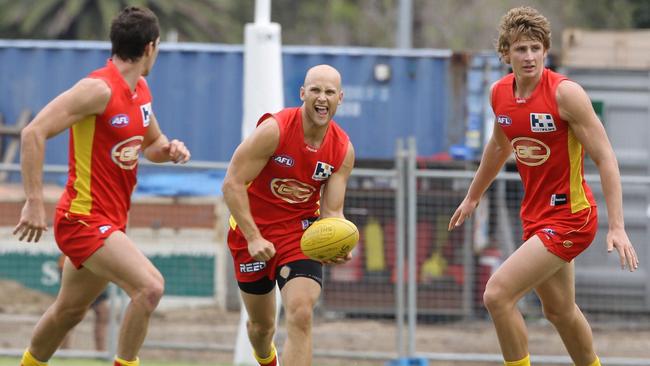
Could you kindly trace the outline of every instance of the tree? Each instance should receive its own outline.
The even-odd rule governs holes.
[[[633,16],[636,6],[629,0],[574,0],[567,9],[570,15],[574,20],[574,26],[595,29],[629,29],[634,27]]]
[[[272,4],[272,20],[282,25],[283,43],[288,44],[390,47],[394,46],[394,34],[397,0],[359,0],[355,1],[343,0],[313,1],[297,0],[274,0]]]
[[[632,4],[634,7],[633,14],[632,19],[633,17],[633,24],[635,28],[650,28],[650,2],[646,0],[631,0]]]
[[[242,43],[244,23],[253,22],[254,0],[0,0],[0,38],[93,39],[106,39],[111,20],[122,7],[130,4],[147,6],[157,14],[160,20],[163,39],[197,42]],[[650,1],[646,0],[446,0],[413,0],[413,36],[414,48],[450,48],[458,51],[491,49],[496,37],[496,27],[502,15],[510,8],[524,4],[536,7],[551,20],[554,49],[559,49],[562,30],[567,27],[579,27],[595,29],[650,27]],[[399,0],[272,0],[272,21],[281,24],[283,44],[394,47]]]
[[[157,0],[0,0],[0,37],[7,38],[85,39],[106,39],[109,32],[111,19],[123,8],[128,5],[146,6],[156,13],[159,18],[163,35],[177,34],[180,41],[213,42],[217,41],[230,43],[241,42],[243,30],[240,18],[244,15],[252,14],[252,7],[249,2],[242,1],[195,0],[189,1]]]

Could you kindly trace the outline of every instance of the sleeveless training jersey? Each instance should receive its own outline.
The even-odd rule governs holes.
[[[248,187],[248,193],[251,212],[255,222],[262,230],[276,228],[288,228],[294,225],[300,225],[303,220],[318,216],[321,186],[326,183],[329,177],[340,168],[348,149],[349,137],[333,120],[330,124],[320,147],[315,148],[305,144],[301,112],[301,108],[287,108],[274,115],[266,114],[259,119],[258,124],[272,116],[277,121],[280,132],[279,143],[274,153],[260,173]]]
[[[530,97],[523,99],[515,97],[513,85],[515,81],[513,74],[509,74],[496,83],[492,92],[492,106],[499,126],[511,142],[516,158],[517,167],[522,180],[525,192],[521,208],[521,216],[524,228],[550,220],[561,218],[568,218],[579,211],[596,205],[590,189],[584,179],[583,166],[584,150],[566,121],[560,118],[556,97],[556,91],[559,83],[568,78],[545,68],[538,84]]]
[[[119,226],[125,225],[130,204],[130,198],[136,183],[137,164],[140,150],[152,113],[150,92],[144,78],[140,77],[133,94],[114,63],[109,59],[105,67],[91,72],[88,77],[101,79],[111,88],[111,96],[104,112],[100,115],[89,116],[73,125],[70,129],[69,158],[69,172],[66,186],[57,206],[58,209],[75,214],[89,215],[98,214],[105,216]]]

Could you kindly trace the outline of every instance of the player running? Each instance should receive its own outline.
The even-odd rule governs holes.
[[[170,141],[161,132],[151,105],[152,99],[144,76],[148,75],[157,57],[160,42],[158,19],[149,9],[128,6],[112,21],[110,33],[112,56],[103,68],[93,72],[50,102],[22,132],[21,164],[26,201],[14,233],[22,240],[37,242],[47,228],[42,189],[42,172],[46,140],[70,128],[69,168],[68,181],[57,206],[54,222],[54,235],[59,248],[67,257],[63,268],[61,289],[55,301],[36,324],[29,347],[22,357],[21,366],[45,366],[71,328],[82,320],[89,307],[110,281],[121,287],[131,299],[123,319],[114,366],[137,366],[139,362],[137,355],[146,335],[149,319],[163,294],[164,282],[161,274],[124,232],[132,193],[135,187],[138,159],[141,151],[149,161],[184,163],[190,159],[190,153],[183,143],[177,140]]]
[[[512,67],[513,72],[495,83],[491,89],[491,104],[496,118],[493,135],[485,147],[480,165],[466,196],[451,218],[448,230],[456,229],[473,212],[483,194],[514,150],[525,193],[521,207],[521,216],[524,230],[523,243],[500,267],[488,281],[483,299],[495,326],[505,363],[509,366],[530,366],[525,324],[516,304],[529,290],[535,290],[542,303],[544,314],[557,330],[576,366],[599,366],[600,362],[594,350],[591,328],[575,302],[574,259],[591,244],[597,229],[597,212],[596,203],[583,175],[583,158],[586,151],[598,167],[608,211],[609,231],[607,237],[607,251],[617,250],[622,267],[634,271],[638,265],[637,256],[624,228],[621,185],[617,161],[602,124],[597,117],[585,92],[578,84],[544,67],[544,61],[550,46],[550,24],[544,16],[529,6],[510,9],[501,20],[497,49],[503,61]]]
[[[300,249],[300,238],[312,220],[321,217],[343,217],[343,207],[347,181],[354,163],[354,151],[347,135],[332,119],[343,96],[340,73],[330,65],[318,65],[309,70],[300,91],[302,106],[262,116],[255,131],[239,145],[232,158],[223,185],[224,197],[233,217],[228,237],[228,242],[234,261],[236,276],[244,304],[249,315],[248,335],[259,364],[273,366],[277,364],[276,348],[272,343],[275,327],[275,286],[277,281],[286,315],[287,339],[282,355],[283,364],[294,366],[311,365],[312,347],[311,333],[313,309],[321,293],[322,277],[322,264],[305,256]],[[336,258],[333,263],[342,263],[350,259],[349,255],[344,258]]]

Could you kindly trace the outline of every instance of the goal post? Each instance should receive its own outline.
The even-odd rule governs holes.
[[[271,0],[256,0],[255,7],[255,23],[245,24],[244,41],[244,70],[242,139],[246,138],[255,129],[257,120],[266,112],[275,113],[284,107],[284,100],[281,43],[281,28],[279,24],[270,22]],[[238,366],[251,365],[257,365],[247,334],[246,323],[248,319],[248,315],[242,303],[234,356],[234,365]],[[276,289],[276,323],[280,312],[281,304],[280,292]]]

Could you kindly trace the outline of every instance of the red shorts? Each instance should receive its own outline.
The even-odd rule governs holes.
[[[262,236],[267,240],[274,244],[276,251],[275,256],[266,262],[257,261],[250,256],[246,240],[238,228],[234,230],[231,228],[228,233],[228,245],[232,255],[234,264],[235,275],[237,282],[255,282],[265,277],[275,281],[276,269],[285,264],[298,260],[309,259],[302,251],[300,247],[300,240],[304,231],[296,231],[286,232],[280,236],[278,233],[266,233],[262,230]]]
[[[105,217],[99,214],[87,215],[73,214],[61,209],[57,209],[55,215],[53,228],[56,242],[61,251],[69,258],[76,268],[81,268],[83,263],[96,251],[104,244],[105,239],[109,237],[114,231],[119,230],[124,231],[125,225],[120,226],[115,224]]]
[[[595,237],[598,226],[597,209],[595,206],[580,211],[570,218],[556,218],[538,223],[529,229],[524,228],[524,240],[527,240],[534,235],[538,236],[549,252],[568,262],[572,260],[589,247]]]

